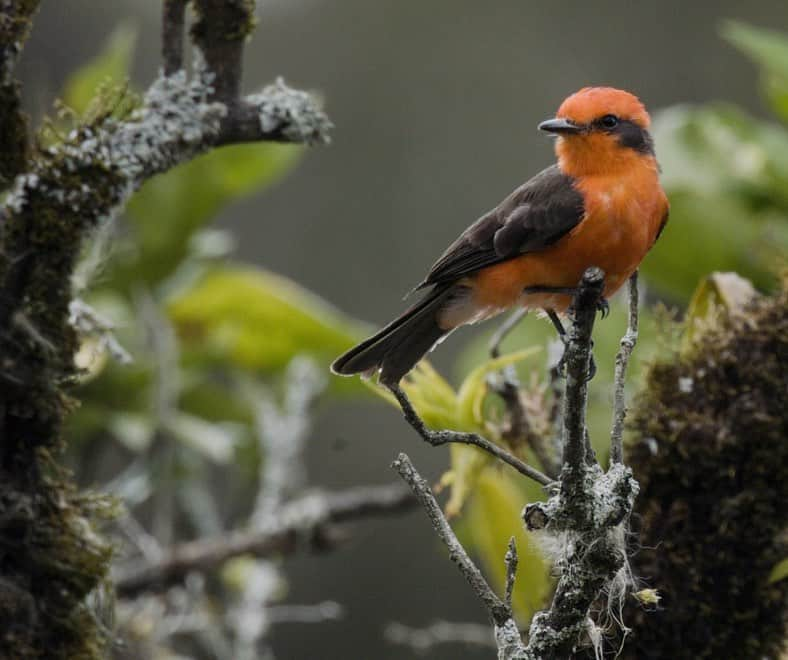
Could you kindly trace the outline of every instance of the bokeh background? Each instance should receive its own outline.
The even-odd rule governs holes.
[[[214,437],[231,443],[230,460],[215,466],[215,456],[173,466],[171,453],[152,453],[146,415],[151,405],[150,341],[135,323],[141,299],[171,313],[175,329],[203,322],[203,334],[182,346],[188,377],[205,378],[199,350],[220,324],[218,317],[194,319],[192,308],[223,307],[214,299],[199,298],[189,307],[189,285],[204,271],[190,272],[229,258],[287,277],[336,307],[320,319],[333,329],[336,348],[365,329],[354,318],[378,326],[400,311],[403,297],[460,231],[520,183],[553,161],[551,143],[535,129],[569,93],[591,83],[633,90],[657,117],[657,148],[674,207],[672,219],[644,269],[649,306],[661,302],[683,313],[699,280],[713,270],[737,270],[767,290],[785,245],[788,212],[787,85],[782,93],[774,71],[752,61],[769,52],[727,21],[788,30],[785,5],[777,1],[723,2],[596,3],[445,0],[272,0],[259,3],[259,26],[245,53],[245,86],[251,92],[278,76],[320,94],[335,126],[332,145],[302,151],[290,148],[236,156],[181,177],[145,194],[117,229],[119,250],[101,253],[101,266],[87,281],[86,295],[119,324],[119,337],[138,359],[136,367],[102,366],[84,388],[86,404],[73,423],[72,463],[84,484],[115,488],[130,463],[150,472],[149,489],[133,505],[143,522],[152,521],[150,491],[230,493],[229,501],[211,510],[221,529],[242,516],[255,492],[244,431],[221,437],[224,420],[204,402],[211,395],[186,385],[178,404],[192,416],[220,422]],[[267,639],[278,658],[407,658],[414,651],[386,642],[382,631],[391,620],[419,627],[437,619],[484,622],[483,610],[442,552],[422,513],[357,525],[350,542],[325,556],[297,555],[283,560],[284,603],[340,602],[345,613],[340,620],[311,625],[283,623],[272,628]],[[18,71],[24,85],[25,103],[34,119],[53,112],[53,100],[67,96],[72,72],[95,59],[113,39],[119,69],[129,65],[132,87],[143,90],[159,68],[159,6],[152,0],[104,2],[70,0],[43,4]],[[392,408],[361,387],[331,384],[315,409],[305,454],[308,486],[334,488],[393,480],[389,464],[399,451],[407,451],[422,472],[437,480],[449,464],[448,451],[427,449]],[[287,359],[300,352],[298,343],[267,358],[266,312],[259,310],[260,327],[245,326],[259,346],[230,352],[238,369],[276,392]],[[489,325],[456,333],[434,354],[433,363],[455,385],[481,359]],[[621,303],[600,329],[600,391],[613,373],[609,355],[623,329]],[[305,338],[303,348],[322,370],[329,356],[314,348],[321,340],[281,322],[282,333]],[[509,349],[545,342],[548,331],[537,321],[506,344]],[[431,658],[488,657],[491,650],[445,645],[429,652]],[[170,240],[181,248],[147,251],[173,216],[186,228]],[[222,175],[248,178],[206,200],[199,195]],[[225,292],[235,306],[260,307],[253,288]],[[189,642],[181,650],[196,657],[215,657],[204,644]],[[600,394],[595,435],[602,436],[609,413]],[[190,538],[200,525],[175,525],[175,538]],[[544,353],[527,368],[544,369]],[[658,349],[647,339],[641,358]],[[654,335],[653,321],[646,318],[646,337]]]

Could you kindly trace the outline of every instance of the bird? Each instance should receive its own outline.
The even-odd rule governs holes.
[[[583,88],[564,99],[554,117],[539,124],[537,128],[555,137],[556,163],[541,171],[468,227],[441,255],[414,291],[427,290],[421,299],[378,332],[340,356],[331,365],[332,372],[343,376],[379,374],[379,383],[394,388],[416,363],[456,328],[488,319],[512,308],[543,310],[563,335],[560,317],[571,305],[573,293],[587,268],[595,266],[604,271],[603,305],[630,278],[659,237],[668,221],[669,203],[660,181],[648,112],[637,96],[624,90],[601,86]]]

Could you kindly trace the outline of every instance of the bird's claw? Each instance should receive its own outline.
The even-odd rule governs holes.
[[[604,297],[600,297],[597,303],[597,309],[601,314],[601,318],[604,319],[609,315],[610,311],[610,306],[608,300]]]

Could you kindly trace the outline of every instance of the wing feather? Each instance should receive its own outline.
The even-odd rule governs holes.
[[[484,268],[520,255],[544,249],[558,240],[580,222],[584,214],[583,197],[573,184],[573,179],[563,173],[554,165],[544,170],[512,193],[498,206],[483,216],[467,229],[444,253],[435,263],[427,276],[417,289],[436,284],[454,281]]]

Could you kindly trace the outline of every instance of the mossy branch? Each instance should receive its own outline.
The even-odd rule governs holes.
[[[193,1],[198,15],[194,33],[197,56],[191,78],[182,68],[183,3],[171,0],[165,4],[163,33],[164,71],[148,88],[141,106],[124,119],[102,116],[76,128],[59,143],[30,154],[26,129],[18,107],[18,87],[10,74],[38,3],[33,0],[0,0],[0,182],[16,177],[0,209],[0,495],[0,621],[0,656],[19,658],[101,658],[109,639],[87,604],[87,596],[106,580],[111,551],[94,530],[107,508],[101,500],[80,495],[55,459],[61,447],[62,422],[72,406],[67,393],[75,374],[76,333],[70,323],[71,279],[83,240],[124,206],[130,195],[148,179],[216,146],[242,141],[326,142],[330,123],[309,94],[288,88],[281,81],[252,96],[240,97],[240,56],[244,40],[251,31],[254,3]],[[230,57],[228,39],[235,49]]]

